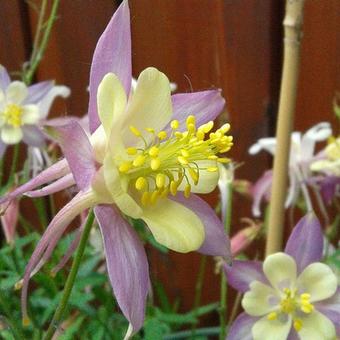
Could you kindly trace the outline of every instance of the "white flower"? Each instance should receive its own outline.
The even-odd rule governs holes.
[[[297,266],[293,257],[284,253],[277,253],[267,257],[263,264],[263,271],[265,276],[268,281],[268,284],[258,281],[253,281],[250,285],[250,290],[246,292],[242,301],[242,305],[246,313],[251,316],[260,318],[254,324],[252,328],[252,333],[255,340],[259,339],[263,340],[270,339],[286,339],[291,330],[292,326],[298,334],[300,338],[304,340],[317,339],[335,339],[336,334],[334,324],[323,314],[318,309],[318,304],[334,295],[337,289],[337,278],[328,266],[319,262],[313,263],[309,265],[297,276]]]
[[[44,138],[37,126],[40,121],[46,118],[49,110],[54,99],[58,96],[66,97],[70,94],[70,90],[64,86],[54,86],[53,82],[47,81],[35,84],[31,86],[27,86],[21,81],[11,81],[5,68],[0,65],[0,158],[5,150],[6,145],[17,144],[22,140],[29,145],[34,146],[42,146]]]
[[[300,132],[293,132],[291,136],[291,144],[289,160],[289,189],[285,204],[286,208],[294,204],[301,190],[308,206],[310,201],[306,187],[306,181],[311,175],[310,164],[320,158],[325,156],[321,154],[315,155],[315,146],[316,142],[320,142],[325,140],[332,134],[331,125],[327,122],[321,122],[312,127],[303,134]],[[254,187],[253,194],[254,198],[253,213],[256,217],[260,215],[260,203],[263,197],[268,197],[270,192],[272,175],[267,173],[257,181]],[[258,153],[263,150],[268,151],[271,155],[275,155],[276,149],[276,138],[260,138],[258,142],[251,146],[248,152],[253,155]]]

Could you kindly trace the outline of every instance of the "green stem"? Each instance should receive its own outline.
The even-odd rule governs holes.
[[[62,298],[53,317],[51,322],[45,335],[44,340],[51,340],[58,326],[61,321],[67,305],[79,268],[83,254],[84,254],[86,244],[88,240],[90,233],[94,220],[94,213],[92,209],[88,215],[86,223],[77,251],[76,255],[72,264],[71,270],[67,278]]]
[[[40,8],[37,26],[35,35],[34,40],[32,52],[30,60],[30,64],[35,58],[38,50],[42,28],[46,10],[47,0],[42,0],[42,3]]]
[[[224,273],[221,271],[220,288],[220,308],[219,312],[220,324],[220,332],[219,339],[224,340],[226,336],[226,325],[227,303],[227,281]],[[232,182],[228,182],[226,186],[227,194],[226,205],[227,203],[224,225],[227,236],[230,232],[231,223],[232,209],[232,199],[233,191]]]
[[[13,314],[7,304],[3,296],[3,293],[0,289],[0,307],[3,312],[6,316],[6,322],[10,327],[12,331],[13,335],[15,339],[21,340],[25,339],[25,337],[21,329],[14,318],[12,318]]]
[[[24,73],[23,78],[26,84],[30,84],[31,83],[36,70],[45,52],[53,25],[56,20],[57,16],[57,12],[60,0],[54,0],[52,6],[51,12],[46,24],[46,28],[42,37],[41,42],[39,47],[34,50],[32,54],[33,60],[30,61],[28,69]],[[39,31],[36,33],[40,35]],[[40,29],[41,31],[41,26]]]
[[[201,299],[203,283],[204,278],[205,274],[206,264],[207,260],[207,256],[203,255],[201,258],[200,262],[198,275],[195,288],[194,308],[193,309],[194,316],[197,317],[197,311],[199,307]],[[196,334],[196,329],[197,323],[194,323],[192,327],[191,333],[191,337],[194,338]]]

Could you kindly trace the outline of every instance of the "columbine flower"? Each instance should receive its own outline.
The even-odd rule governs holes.
[[[337,283],[337,279],[330,267],[320,262],[323,250],[323,237],[320,225],[314,214],[311,213],[302,218],[293,231],[287,243],[284,253],[276,253],[267,257],[263,263],[256,261],[234,261],[232,267],[225,266],[229,284],[244,294],[242,305],[245,311],[235,321],[231,327],[228,340],[259,339],[291,340],[296,339],[308,340],[313,339],[335,339],[336,333],[340,334],[340,288]]]
[[[28,87],[21,81],[11,81],[6,69],[0,64],[0,157],[2,157],[7,145],[16,144],[22,140],[27,144],[36,147],[41,147],[44,142],[44,136],[38,126],[39,122],[47,117],[52,101],[58,96],[67,97],[70,92],[68,88],[64,86],[54,86],[52,81],[41,82]]]
[[[53,219],[36,248],[27,266],[24,276],[22,290],[23,319],[27,318],[26,305],[28,279],[48,260],[56,244],[71,221],[85,209],[93,207],[102,234],[106,257],[108,273],[115,296],[122,311],[130,323],[128,334],[138,330],[143,324],[146,295],[150,286],[146,254],[136,232],[128,222],[125,216],[144,220],[158,242],[175,251],[184,252],[195,250],[212,255],[229,256],[229,246],[222,224],[213,211],[204,201],[190,192],[206,193],[214,189],[218,180],[218,163],[226,160],[219,154],[230,150],[232,137],[225,135],[230,128],[227,124],[212,133],[213,121],[224,106],[224,101],[218,90],[171,95],[169,79],[155,68],[149,68],[140,73],[135,91],[131,95],[131,50],[129,6],[125,0],[115,14],[98,42],[91,67],[90,82],[89,123],[92,134],[89,139],[77,121],[49,128],[62,147],[66,159],[58,162],[18,189],[7,200],[25,192],[31,196],[41,196],[76,185],[80,191]],[[31,191],[47,182],[53,182],[42,189]]]
[[[335,195],[339,194],[340,178],[340,138],[332,138],[332,142],[330,142],[324,150],[325,159],[315,161],[311,164],[310,169],[315,172],[321,175],[311,179],[318,183],[322,195],[325,201],[329,204],[332,200]]]
[[[331,135],[332,131],[329,123],[323,122],[312,127],[303,135],[299,132],[293,132],[291,136],[291,145],[289,163],[289,189],[285,204],[286,208],[287,208],[295,203],[301,190],[307,203],[309,203],[309,198],[306,186],[306,182],[311,175],[310,164],[317,159],[324,156],[321,154],[314,155],[315,147],[315,143],[326,140]],[[260,205],[263,198],[269,199],[272,180],[272,171],[270,170],[265,172],[261,178],[256,182],[252,190],[254,199],[252,210],[254,216],[261,216]],[[271,155],[275,155],[276,143],[276,138],[260,138],[258,142],[251,146],[249,150],[249,154],[256,154],[262,150],[268,151]]]

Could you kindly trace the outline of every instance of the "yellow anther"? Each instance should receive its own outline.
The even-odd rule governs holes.
[[[300,308],[302,312],[307,313],[305,314],[310,314],[313,310],[314,312],[314,306],[308,302],[309,303],[302,303]]]
[[[146,191],[146,192],[143,193],[141,199],[142,204],[145,206],[150,202],[150,193]]]
[[[179,124],[178,120],[174,120],[172,121],[171,121],[170,125],[173,130],[174,130],[178,129],[179,125]]]
[[[188,183],[185,187],[184,191],[184,195],[187,199],[188,198],[190,197],[191,189],[191,185],[189,184]]]
[[[182,156],[178,156],[177,159],[179,163],[183,165],[187,165],[189,163],[187,159],[186,158]]]
[[[219,158],[218,157],[217,162],[222,163],[224,163],[225,164],[230,162],[230,159],[226,158]]]
[[[149,151],[149,155],[152,157],[157,157],[159,153],[159,148],[155,146],[154,146],[152,147],[151,147]]]
[[[158,173],[156,177],[156,186],[159,188],[163,188],[165,184],[166,176],[164,174],[160,173]]]
[[[146,131],[153,134],[154,132],[155,134],[155,130],[152,128],[145,128]]]
[[[308,293],[304,293],[300,295],[300,298],[304,300],[309,300],[311,297],[312,296]]]
[[[182,156],[186,158],[188,158],[190,155],[188,151],[184,149],[182,149],[181,152]]]
[[[213,127],[214,126],[214,122],[213,121],[209,121],[209,122],[201,126],[202,129],[204,133],[209,133]]]
[[[186,120],[187,127],[190,123],[191,124],[195,125],[196,121],[195,116],[193,115],[189,115]]]
[[[159,196],[159,192],[160,191],[156,190],[154,191],[153,191],[150,198],[150,202],[151,204],[155,204]]]
[[[181,139],[183,136],[183,134],[181,132],[177,131],[176,133],[175,131],[175,136],[177,139]]]
[[[195,185],[197,185],[199,180],[199,175],[197,171],[191,168],[188,169],[189,173],[189,174],[193,181]]]
[[[204,131],[200,130],[199,129],[196,133],[196,136],[198,140],[203,140],[205,136],[205,135]]]
[[[217,172],[218,170],[218,168],[216,167],[208,167],[207,170],[209,172]]]
[[[272,321],[277,319],[277,314],[276,312],[272,312],[268,314],[267,317],[268,320]]]
[[[137,153],[137,149],[134,147],[128,147],[126,150],[127,154],[130,155],[135,155]]]
[[[14,127],[20,127],[22,124],[22,119],[21,121],[23,109],[21,107],[14,104],[9,104],[5,109],[4,113],[3,111],[4,118],[6,122],[8,125],[12,125]]]
[[[230,125],[231,124],[227,123],[223,125],[222,126],[220,129],[224,134],[230,130]]]
[[[161,140],[163,140],[167,138],[167,134],[166,131],[160,131],[158,134],[158,138]]]
[[[150,166],[153,171],[155,171],[159,169],[161,165],[161,162],[159,158],[153,158],[150,163]]]
[[[132,167],[132,163],[128,161],[124,162],[119,166],[119,171],[123,173],[124,173],[128,172],[131,168]]]
[[[130,126],[129,128],[132,133],[136,136],[139,137],[141,136],[141,132],[135,127],[134,126]]]
[[[144,177],[140,177],[136,180],[135,184],[135,188],[140,191],[146,188],[148,183],[146,179]]]
[[[143,165],[145,161],[146,157],[143,155],[139,155],[134,159],[133,164],[134,167],[139,167]]]
[[[25,327],[30,325],[30,320],[28,316],[26,314],[24,317],[23,315],[22,321],[22,325]]]
[[[212,160],[216,160],[219,158],[215,155],[212,155],[207,157],[209,158],[207,159]]]
[[[170,191],[173,196],[175,196],[177,193],[178,186],[176,181],[171,181],[170,184]]]
[[[294,329],[298,332],[302,329],[303,323],[301,319],[294,319],[293,324]]]
[[[230,149],[232,145],[230,145],[226,147],[221,149],[222,150],[219,150],[220,153],[224,153],[230,150]]]

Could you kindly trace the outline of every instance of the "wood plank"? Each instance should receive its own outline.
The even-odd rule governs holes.
[[[268,133],[268,120],[267,115],[269,103],[275,105],[274,88],[270,83],[277,75],[271,71],[276,64],[277,49],[271,50],[275,34],[278,6],[269,1],[230,1],[188,0],[184,2],[177,0],[131,0],[132,16],[133,62],[135,77],[144,68],[151,65],[157,67],[166,73],[172,81],[178,83],[178,92],[207,89],[213,87],[221,87],[227,100],[229,115],[232,126],[232,132],[235,137],[235,146],[231,156],[237,161],[247,161],[249,164],[240,169],[239,176],[255,179],[264,168],[263,157],[250,158],[247,153],[248,147],[260,137]],[[172,298],[181,297],[183,311],[190,309],[193,303],[194,287],[200,257],[196,254],[180,254],[170,253],[169,258],[164,258],[156,251],[150,250],[153,273],[155,277],[166,283],[166,288]],[[203,291],[203,302],[215,300],[218,296],[219,279],[212,272],[212,266],[210,266]],[[250,211],[249,207],[238,212]],[[222,120],[226,120],[228,115],[224,114]],[[216,202],[216,193],[211,202]],[[241,205],[237,203],[236,210]]]

